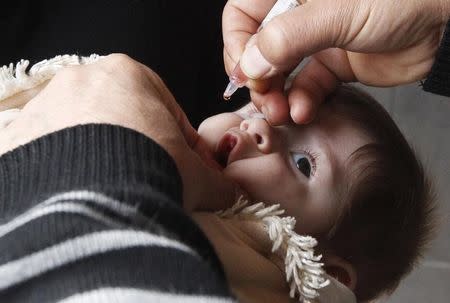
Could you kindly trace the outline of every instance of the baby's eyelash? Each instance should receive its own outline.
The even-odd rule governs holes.
[[[303,149],[301,152],[305,153],[308,157],[310,161],[311,169],[311,176],[314,176],[317,168],[317,159],[319,158],[319,154],[316,152],[314,152],[309,149]]]

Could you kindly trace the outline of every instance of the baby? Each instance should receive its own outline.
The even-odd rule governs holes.
[[[393,291],[404,276],[411,270],[422,253],[431,233],[433,199],[430,188],[421,165],[399,130],[386,111],[371,97],[350,86],[341,86],[320,109],[315,120],[307,125],[270,126],[252,106],[248,105],[234,113],[224,113],[206,119],[199,127],[199,133],[215,153],[216,158],[223,168],[223,173],[239,184],[252,200],[280,204],[287,214],[297,219],[296,232],[316,237],[318,241],[317,251],[322,254],[325,271],[352,290],[360,302],[366,302]],[[205,231],[214,244],[214,232]],[[225,270],[229,276],[234,274],[228,271],[225,264]]]
[[[433,198],[422,168],[408,144],[385,110],[369,96],[349,86],[341,86],[320,109],[315,120],[307,125],[270,126],[251,104],[234,113],[225,113],[208,118],[200,125],[199,132],[222,166],[222,172],[241,186],[253,201],[263,201],[269,204],[279,203],[287,214],[297,219],[296,232],[318,238],[317,253],[322,254],[326,272],[353,291],[359,302],[369,301],[394,290],[402,278],[411,270],[422,253],[431,232],[432,222]],[[242,302],[289,302],[285,278],[276,259],[262,237],[254,234],[244,234],[242,230],[224,227],[224,220],[212,215],[207,220],[197,213],[194,218],[201,226],[214,246],[223,264],[232,288]],[[44,82],[52,77],[55,71],[64,66],[95,62],[96,56],[81,59],[76,56],[60,56],[33,66],[29,75],[24,74],[28,62],[20,62],[14,71],[22,77],[3,77],[3,90],[0,90],[1,110],[24,104],[41,89]],[[16,112],[2,112],[0,122],[6,125],[13,119]],[[3,74],[12,75],[12,66],[2,70]],[[335,299],[325,299],[320,302],[335,302]]]

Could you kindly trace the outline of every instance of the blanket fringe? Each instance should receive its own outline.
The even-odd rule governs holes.
[[[58,70],[64,67],[76,65],[90,64],[98,60],[101,56],[94,54],[87,57],[83,57],[76,55],[63,55],[57,56],[51,59],[41,61],[35,64],[27,71],[27,69],[30,63],[28,60],[22,60],[15,65],[12,63],[7,66],[0,67],[0,101],[21,92],[32,88],[52,78]]]
[[[285,211],[281,209],[279,204],[268,206],[261,202],[248,206],[249,200],[241,196],[238,200],[231,208],[216,213],[221,217],[226,219],[235,218],[243,220],[262,220],[270,239],[273,243],[272,252],[276,252],[281,248],[285,249],[285,269],[286,279],[290,287],[290,297],[293,298],[298,294],[299,302],[312,303],[319,295],[318,290],[328,285],[330,281],[324,277],[323,263],[318,262],[322,259],[321,255],[315,256],[313,251],[318,242],[312,237],[298,235],[294,230],[296,222],[295,218],[291,217],[280,217]]]

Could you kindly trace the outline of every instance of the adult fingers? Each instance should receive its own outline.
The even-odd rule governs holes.
[[[211,152],[207,148],[195,129],[191,125],[172,94],[159,76],[146,66],[128,58],[123,58],[123,63],[130,71],[134,81],[138,81],[144,103],[141,113],[146,117],[145,110],[151,110],[147,115],[151,115],[154,119],[148,119],[146,124],[154,130],[163,123],[167,122],[169,127],[163,128],[158,131],[149,133],[150,137],[162,145],[171,155],[176,163],[183,181],[183,204],[185,209],[189,211],[197,209],[214,210],[223,209],[231,206],[236,200],[236,196],[239,191],[237,185],[224,178],[219,170],[220,166],[215,161]],[[161,135],[171,141],[161,141],[157,139],[161,132],[169,133],[169,137]],[[219,199],[205,200],[205,197],[212,197],[213,195]],[[180,131],[180,135],[171,136],[170,133],[177,133]],[[158,111],[157,116],[154,111]]]
[[[229,0],[224,8],[222,20],[222,24],[224,44],[224,51],[225,65],[228,75],[230,73],[238,62],[246,45],[249,40],[256,32],[262,21],[276,1],[277,0]]]
[[[290,109],[290,115],[293,121],[298,124],[304,124],[310,122],[314,117],[320,104],[325,100],[326,96],[334,90],[338,82],[336,76],[319,61],[315,59],[312,59],[296,77],[289,92],[288,100]]]
[[[285,124],[290,121],[289,112],[289,106],[287,98],[284,92],[285,77],[281,76],[278,76],[271,79],[271,86],[267,91],[263,93],[259,93],[255,91],[251,91],[251,97],[252,101],[255,105],[264,115],[269,124],[274,125],[280,125]]]
[[[310,122],[314,117],[320,104],[324,101],[327,96],[334,91],[338,83],[342,81],[347,82],[354,81],[355,77],[349,64],[346,52],[339,49],[329,49],[318,53],[312,57],[310,61],[300,72],[295,78],[290,89],[288,96],[290,111],[290,115],[293,121],[298,124],[304,124]]]
[[[270,88],[272,84],[272,79],[261,79],[255,80],[249,79],[245,84],[248,89],[256,92],[262,94],[268,91]],[[232,59],[228,53],[224,51],[224,58],[226,73],[230,75],[237,63]]]
[[[360,28],[351,29],[354,15],[358,12],[357,16],[365,15],[366,8],[361,9],[362,4],[356,5],[354,1],[320,0],[322,1],[310,1],[275,18],[263,29],[256,35],[256,43],[252,46],[245,49],[241,57],[240,66],[244,73],[251,79],[267,78],[288,70],[299,63],[301,59],[321,50],[345,44],[349,36]]]
[[[189,121],[186,115],[177,102],[175,98],[163,81],[155,72],[145,65],[134,61],[133,62],[139,65],[148,80],[149,84],[153,90],[157,91],[161,97],[155,101],[163,103],[176,122],[187,144],[190,148],[194,148],[197,144],[199,139],[199,136],[197,132],[192,126]]]

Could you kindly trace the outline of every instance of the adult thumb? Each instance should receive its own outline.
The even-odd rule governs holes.
[[[280,73],[292,70],[305,57],[324,49],[337,46],[344,30],[343,26],[351,26],[346,20],[351,20],[354,9],[348,4],[356,1],[322,0],[308,2],[276,17],[272,20],[258,33],[252,43],[248,44],[240,59],[240,66],[243,72],[251,79],[268,78]]]

